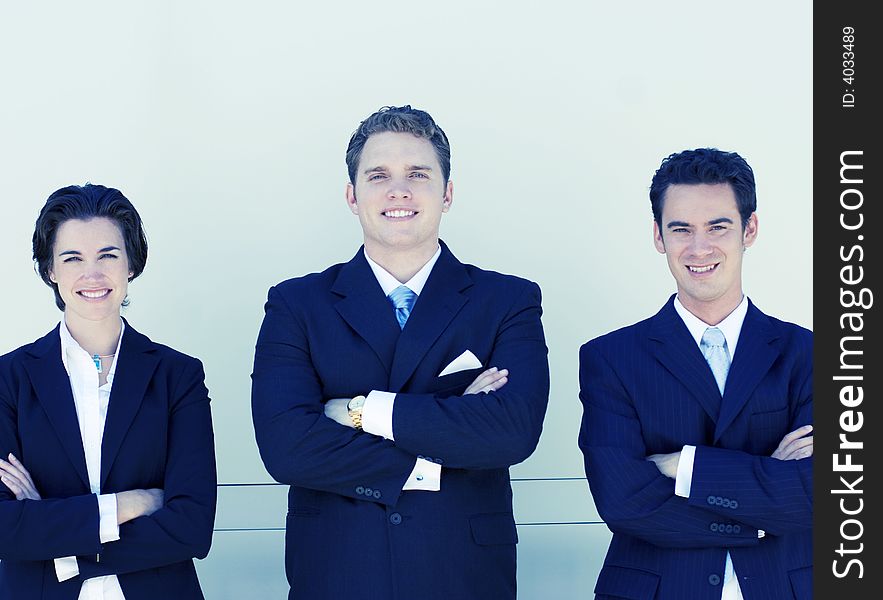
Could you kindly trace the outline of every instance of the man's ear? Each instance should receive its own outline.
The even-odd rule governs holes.
[[[345,196],[347,204],[349,208],[353,214],[358,215],[358,205],[357,200],[355,194],[354,186],[351,182],[346,184]]]
[[[743,233],[743,246],[746,248],[750,247],[756,240],[758,233],[758,219],[755,211],[753,212],[746,223]]]
[[[654,245],[658,252],[662,254],[666,253],[664,242],[661,231],[657,222],[654,219],[652,228],[653,232],[653,237]]]
[[[443,207],[442,211],[447,212],[450,208],[452,204],[453,200],[453,183],[450,179],[447,184],[443,199]]]

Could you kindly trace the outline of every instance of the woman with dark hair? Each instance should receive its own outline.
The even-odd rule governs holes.
[[[126,305],[128,284],[143,271],[147,256],[147,243],[137,211],[119,190],[90,184],[59,189],[49,197],[37,220],[32,244],[37,271],[54,292],[57,306],[64,312],[60,323],[49,334],[0,358],[0,599],[118,600],[203,598],[192,559],[206,557],[211,543],[216,501],[216,471],[209,399],[201,362],[140,335],[120,315],[120,307]]]

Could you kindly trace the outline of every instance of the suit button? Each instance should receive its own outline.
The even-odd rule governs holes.
[[[373,497],[376,499],[380,499],[381,497],[381,492],[378,490],[374,490],[373,493]]]
[[[720,506],[722,506],[723,502],[723,498],[719,496],[715,497],[715,505]]]
[[[358,495],[363,495],[365,491],[365,488],[362,486],[357,486],[355,489],[355,493]]]
[[[373,495],[373,489],[369,487],[365,487],[364,490],[365,495],[370,497],[371,496]]]
[[[719,525],[716,523],[711,523],[710,528],[711,531],[713,532],[717,532],[719,528]]]
[[[719,585],[720,581],[720,576],[716,574],[712,574],[708,576],[708,581],[711,585],[715,586]]]
[[[739,534],[741,530],[741,529],[740,525],[736,524],[737,525],[733,525],[733,531],[735,534]]]
[[[722,502],[722,506],[725,508],[730,508],[730,500],[725,498]]]
[[[389,522],[393,525],[397,525],[401,524],[402,520],[402,516],[398,512],[390,514],[389,518]]]
[[[715,503],[715,497],[711,495],[707,497],[707,503],[710,505],[714,505]]]
[[[725,532],[729,534],[733,533],[733,527],[731,524],[727,524],[725,527]]]
[[[738,508],[738,502],[735,500],[731,500],[730,507],[731,509],[735,509]]]
[[[443,464],[443,459],[439,458],[437,458],[435,462],[440,465]]]

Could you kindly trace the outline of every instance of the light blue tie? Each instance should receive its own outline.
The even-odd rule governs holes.
[[[722,397],[731,361],[724,334],[716,327],[708,327],[703,335],[700,344],[700,348],[713,374]]]
[[[395,314],[400,327],[403,329],[409,317],[417,297],[415,293],[403,284],[391,292],[388,297],[395,309]]]

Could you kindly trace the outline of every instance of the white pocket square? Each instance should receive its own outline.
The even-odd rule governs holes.
[[[477,358],[470,350],[466,350],[443,369],[438,376],[440,377],[462,371],[482,367],[481,363]]]

